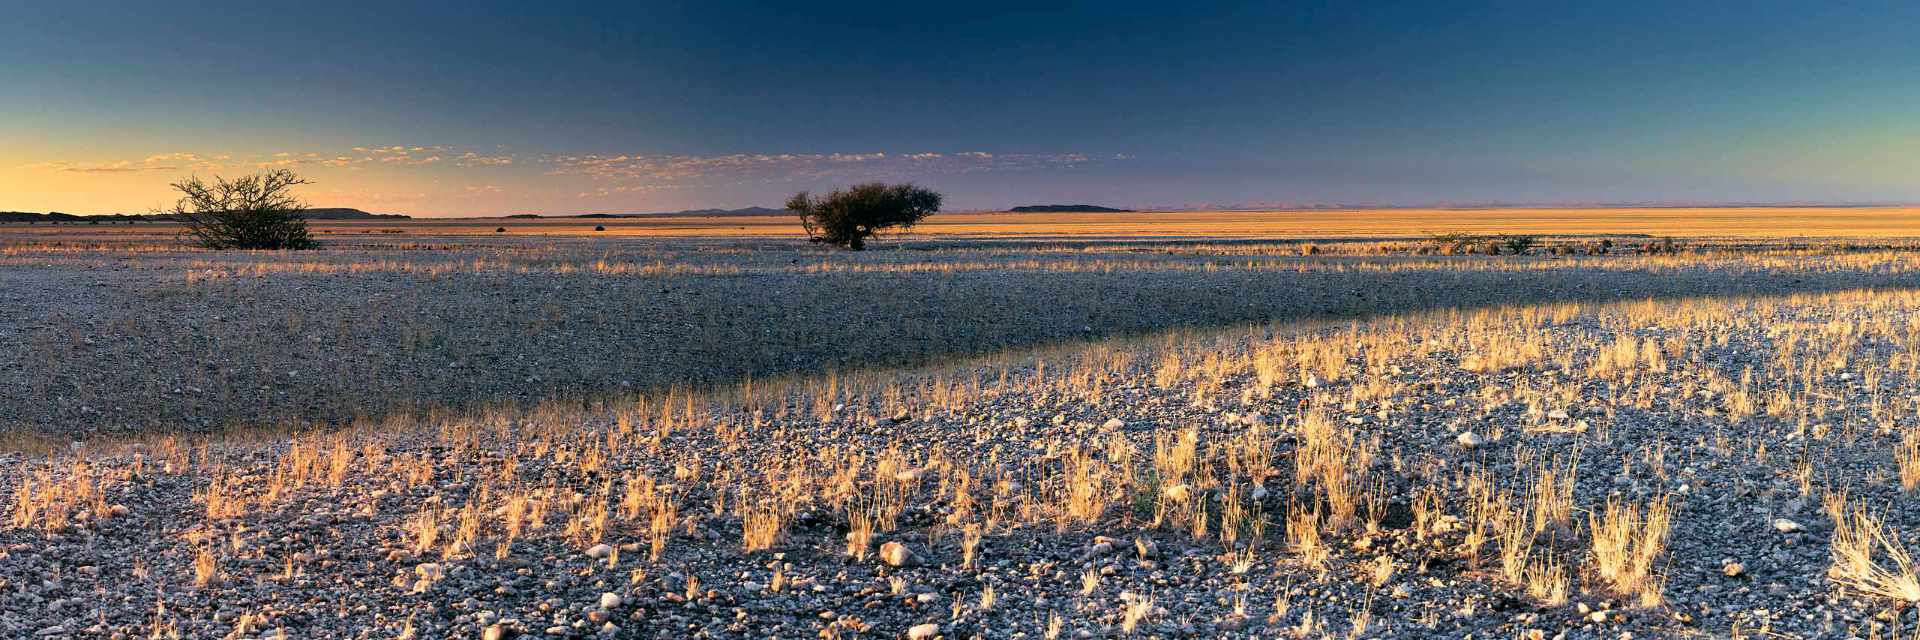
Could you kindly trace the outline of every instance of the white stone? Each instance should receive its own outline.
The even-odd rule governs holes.
[[[593,546],[586,550],[586,554],[590,557],[595,558],[606,558],[614,551],[610,545],[602,543]]]
[[[1463,431],[1457,436],[1456,441],[1462,446],[1469,449],[1475,448],[1481,446],[1485,442],[1484,438],[1473,432],[1469,431]]]
[[[1773,520],[1772,525],[1775,530],[1782,533],[1792,533],[1804,531],[1804,526],[1794,521],[1783,518]]]
[[[912,627],[908,630],[907,637],[911,640],[929,640],[940,634],[940,629],[939,625],[932,623],[927,623]]]
[[[623,604],[624,600],[619,594],[608,592],[600,595],[599,606],[603,609],[614,609],[619,607]]]
[[[1102,428],[1106,430],[1119,430],[1125,428],[1125,422],[1117,418],[1111,418],[1103,423]]]

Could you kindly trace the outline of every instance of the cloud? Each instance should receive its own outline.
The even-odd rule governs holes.
[[[26,165],[26,168],[35,170],[76,173],[119,173],[149,171],[178,170],[182,167],[177,165],[155,164],[148,162],[123,161],[104,163],[58,161],[51,161]]]
[[[453,164],[464,167],[481,166],[502,166],[514,164],[515,157],[509,154],[493,155],[483,155],[472,151],[468,151],[454,158]]]
[[[1075,153],[1031,154],[1000,154],[978,151],[953,153],[926,152],[895,155],[882,152],[815,154],[737,154],[710,156],[682,155],[599,155],[559,156],[548,159],[550,175],[582,175],[605,180],[683,181],[709,179],[795,179],[856,175],[877,177],[1073,167],[1091,162],[1087,155]]]

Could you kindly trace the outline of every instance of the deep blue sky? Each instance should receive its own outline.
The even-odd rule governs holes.
[[[235,173],[280,162],[314,176],[316,203],[429,214],[647,210],[777,203],[784,194],[874,178],[915,180],[948,191],[952,205],[967,208],[1063,201],[1139,206],[1281,203],[1920,201],[1920,3],[1615,2],[1605,3],[1074,3],[1035,8],[1023,3],[924,4],[694,3],[613,8],[591,3],[127,3],[118,7],[36,2],[7,4],[0,31],[0,209],[137,210],[164,200],[166,181],[187,173]]]

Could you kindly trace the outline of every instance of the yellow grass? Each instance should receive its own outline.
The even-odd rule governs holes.
[[[1172,211],[1116,213],[947,213],[933,216],[913,230],[916,236],[955,237],[1138,237],[1145,236],[1275,238],[1401,237],[1450,232],[1477,234],[1643,234],[1685,237],[1920,237],[1920,208],[1653,208],[1631,209],[1368,209],[1289,211]],[[531,220],[503,223],[493,220],[424,221],[410,222],[445,233],[490,233],[504,225],[510,233],[592,234],[595,225],[608,227],[604,234],[659,236],[800,236],[800,230],[791,218],[776,217]],[[379,223],[346,223],[350,226],[393,226]]]
[[[1083,239],[1155,237],[1202,238],[1417,238],[1436,233],[1570,235],[1584,234],[1740,238],[1920,238],[1920,207],[1733,207],[1719,208],[1344,209],[1261,211],[1157,211],[1114,213],[945,213],[932,216],[912,231],[917,238],[1060,238]],[[323,240],[396,229],[412,235],[726,237],[800,237],[802,232],[795,220],[785,216],[711,217],[492,219],[418,219],[402,221],[316,221],[313,225]],[[173,225],[34,225],[0,224],[0,236],[29,237],[80,233],[169,239],[178,229]]]

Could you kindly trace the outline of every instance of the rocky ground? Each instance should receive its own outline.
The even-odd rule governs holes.
[[[1093,342],[918,368],[792,378],[700,392],[639,392],[540,405],[403,412],[302,436],[96,438],[61,453],[0,456],[0,637],[1008,637],[1879,637],[1915,628],[1920,585],[1899,558],[1920,526],[1906,493],[1920,483],[1919,293],[1860,291],[1790,297],[1727,297],[1430,311],[1329,326],[1284,324]],[[1895,272],[1876,268],[1850,272],[1857,282]]]

